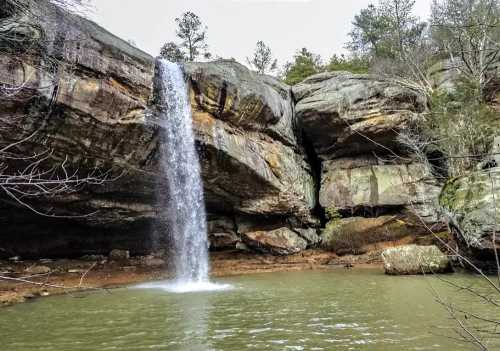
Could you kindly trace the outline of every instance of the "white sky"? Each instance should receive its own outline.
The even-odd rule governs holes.
[[[126,40],[133,40],[138,47],[152,55],[157,56],[163,43],[176,40],[174,19],[189,10],[197,14],[208,27],[208,43],[213,54],[228,58],[233,57],[245,64],[245,58],[251,55],[257,41],[262,40],[270,46],[280,66],[291,59],[296,50],[305,47],[321,56],[325,60],[335,53],[342,53],[354,15],[369,4],[378,0],[362,0],[90,0],[93,5],[93,10],[88,16],[114,34]],[[416,14],[423,18],[428,17],[431,0],[416,0]]]

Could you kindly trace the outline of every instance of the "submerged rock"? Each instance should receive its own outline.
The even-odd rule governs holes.
[[[263,231],[247,232],[242,234],[243,240],[247,246],[257,251],[277,255],[288,255],[297,253],[307,248],[307,241],[289,228],[280,228],[269,231]]]
[[[384,263],[385,274],[396,275],[420,274],[427,273],[445,273],[451,271],[451,264],[449,258],[439,250],[438,246],[427,246],[407,245],[384,250],[382,256]]]

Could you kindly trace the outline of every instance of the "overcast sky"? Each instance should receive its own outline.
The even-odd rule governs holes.
[[[126,40],[133,40],[138,47],[156,57],[162,44],[168,41],[176,41],[174,19],[186,11],[191,11],[197,14],[208,27],[208,43],[213,54],[228,58],[233,57],[243,63],[246,57],[251,55],[257,41],[262,40],[268,44],[281,65],[290,60],[297,49],[305,47],[326,59],[335,53],[342,53],[354,15],[373,1],[367,0],[91,0],[94,9],[88,16],[108,30]],[[423,18],[428,16],[431,0],[416,0],[416,14]]]

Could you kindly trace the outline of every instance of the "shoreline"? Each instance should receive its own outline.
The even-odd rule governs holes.
[[[133,257],[125,260],[110,261],[106,259],[99,261],[76,259],[33,260],[16,262],[0,261],[0,275],[6,278],[0,280],[0,307],[9,306],[42,297],[71,293],[110,289],[142,283],[168,279],[173,277],[168,272],[168,265],[161,259],[149,257],[146,261],[143,257]],[[235,251],[212,252],[210,255],[211,277],[215,278],[247,274],[315,270],[326,270],[335,267],[358,268],[382,268],[379,252],[373,252],[358,256],[346,256],[340,257],[331,252],[320,250],[307,250],[298,254],[289,256],[275,256]]]

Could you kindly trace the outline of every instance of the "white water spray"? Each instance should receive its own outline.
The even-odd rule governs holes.
[[[177,64],[160,59],[157,62],[157,85],[159,118],[161,125],[159,149],[162,176],[166,180],[168,196],[165,205],[165,213],[175,256],[176,280],[168,284],[152,284],[148,287],[162,288],[174,292],[184,292],[208,290],[218,290],[227,287],[210,283],[208,277],[209,268],[208,257],[208,246],[206,216],[199,160],[196,150],[192,124],[192,118],[187,88],[181,67]]]

